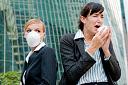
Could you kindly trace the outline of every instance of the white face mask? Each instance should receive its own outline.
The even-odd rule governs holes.
[[[27,43],[29,47],[37,47],[35,46],[39,45],[40,41],[41,43],[40,34],[34,31],[31,31],[31,32],[27,34],[26,39]]]

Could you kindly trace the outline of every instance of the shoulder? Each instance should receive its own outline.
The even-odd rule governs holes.
[[[73,34],[66,34],[61,37],[61,39],[66,39],[71,38],[69,39],[74,39],[75,33],[71,33]]]
[[[42,47],[42,48],[40,52],[40,53],[42,57],[43,58],[47,59],[51,58],[53,58],[51,59],[56,58],[55,49],[52,48],[47,46],[46,46]]]
[[[43,46],[45,47],[42,47],[41,51],[52,53],[56,52],[54,51],[56,50],[52,48],[47,46]]]
[[[66,34],[61,37],[60,42],[67,41],[73,41],[75,34],[76,33],[71,33],[73,34]]]
[[[68,47],[74,47],[74,39],[75,33],[71,34],[67,34],[62,36],[60,40],[60,49],[63,48],[68,48],[66,47],[70,48]]]

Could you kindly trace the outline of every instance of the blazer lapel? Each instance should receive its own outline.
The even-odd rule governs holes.
[[[85,53],[84,42],[83,38],[79,38],[81,39],[76,39],[75,42],[78,47],[79,51],[81,54],[81,55],[85,56]]]
[[[27,79],[28,74],[31,68],[31,67],[36,59],[37,55],[37,53],[35,51],[29,58],[28,64],[26,69],[25,78],[26,79]]]
[[[37,54],[35,51],[29,58],[28,65],[29,66],[33,63],[36,58]]]

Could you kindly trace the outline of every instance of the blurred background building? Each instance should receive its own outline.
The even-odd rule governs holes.
[[[58,81],[61,77],[62,72],[63,74],[63,68],[61,62],[61,58],[59,48],[59,41],[61,36],[67,33],[77,32],[78,27],[79,13],[84,4],[91,1],[102,3],[105,8],[105,18],[104,20],[106,25],[112,26],[112,30],[113,34],[112,36],[112,40],[116,54],[120,64],[122,72],[121,79],[118,81],[119,85],[127,85],[128,81],[127,75],[126,77],[128,71],[127,67],[128,63],[127,64],[128,56],[128,44],[127,46],[128,40],[127,34],[128,32],[128,9],[126,8],[128,5],[128,1],[126,0],[0,0],[0,72],[15,71],[21,71],[23,66],[24,60],[27,54],[30,50],[23,36],[23,28],[26,21],[32,18],[40,18],[46,25],[46,37],[45,41],[48,46],[54,48],[56,51],[57,58],[58,64],[58,72],[57,76]]]

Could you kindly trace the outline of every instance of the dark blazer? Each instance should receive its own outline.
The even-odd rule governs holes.
[[[86,52],[85,53],[84,46],[84,40],[85,39],[81,38],[74,40],[74,38],[75,34],[68,34],[64,36],[63,36],[60,41],[60,50],[62,59],[63,69],[64,67],[64,72],[60,81],[59,85],[76,85],[81,77],[97,62]],[[109,60],[105,61],[104,58],[104,54],[102,49],[100,47],[100,53],[103,66],[103,68],[108,79],[109,85],[113,85],[117,84],[115,82],[120,78],[121,74],[121,70],[118,62],[116,58],[115,54],[113,50],[112,43],[111,43],[109,47],[111,54],[111,58],[110,56]]]
[[[35,51],[30,57],[28,63],[25,62],[23,71],[22,76],[23,76],[24,71],[26,70],[25,81],[25,85],[56,85],[56,81],[57,69],[57,63],[56,59],[55,52],[53,49],[46,46],[42,47],[39,51]],[[21,78],[22,81],[22,77]]]

